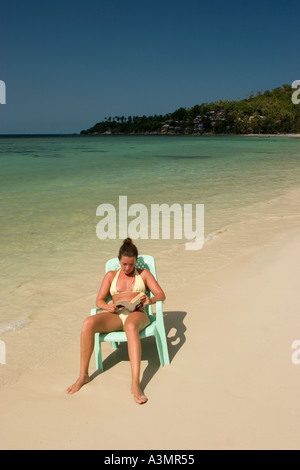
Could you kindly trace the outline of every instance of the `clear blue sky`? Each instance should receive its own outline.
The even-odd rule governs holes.
[[[250,91],[263,91],[300,79],[299,56],[300,7],[298,1],[248,1],[154,0],[150,2],[139,0],[59,0],[9,0],[1,4],[0,57],[0,79],[6,83],[6,105],[0,105],[0,133],[68,133],[79,132],[110,116],[164,114],[179,108],[216,100],[245,98]]]

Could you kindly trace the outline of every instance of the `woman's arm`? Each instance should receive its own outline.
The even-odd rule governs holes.
[[[167,298],[166,297],[164,292],[154,277],[151,273],[151,272],[145,269],[144,271],[145,275],[145,278],[143,275],[143,279],[148,289],[152,292],[154,296],[152,297],[151,298],[145,295],[145,301],[143,297],[142,296],[141,301],[142,301],[144,305],[153,304],[158,301],[163,301]]]
[[[96,306],[112,313],[116,311],[117,309],[116,305],[112,303],[107,305],[106,300],[106,299],[110,292],[110,288],[112,280],[112,278],[114,274],[111,270],[104,277],[97,296],[96,302]]]

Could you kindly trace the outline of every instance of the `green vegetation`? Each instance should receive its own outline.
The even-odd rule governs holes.
[[[81,134],[87,135],[96,134],[154,134],[159,135],[202,134],[206,133],[219,134],[241,134],[258,133],[262,134],[295,133],[300,133],[300,105],[293,104],[291,100],[293,90],[290,85],[285,84],[280,87],[263,93],[257,92],[255,96],[252,91],[247,98],[239,101],[221,101],[196,105],[189,109],[181,107],[174,112],[166,115],[124,117],[117,116],[108,118],[87,130],[83,130]]]

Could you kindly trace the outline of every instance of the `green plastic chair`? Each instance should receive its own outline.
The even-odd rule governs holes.
[[[150,320],[150,324],[146,328],[141,331],[139,335],[141,339],[152,336],[155,337],[161,367],[170,364],[163,315],[163,302],[159,300],[156,304],[156,315],[152,315],[152,305],[145,306],[147,314]],[[116,349],[119,342],[127,342],[127,339],[125,331],[117,331],[103,334],[97,333],[95,335],[95,347],[96,367],[103,371],[103,367],[101,349],[101,342],[111,342],[112,348]],[[141,255],[137,257],[136,267],[140,269],[148,269],[157,280],[155,261],[153,257],[149,255]],[[118,258],[113,258],[106,263],[105,272],[120,269],[120,263]],[[90,315],[94,315],[102,309],[93,308],[90,313]],[[154,296],[152,292],[148,291],[145,293],[150,297]],[[113,298],[109,295],[106,300],[107,304]]]

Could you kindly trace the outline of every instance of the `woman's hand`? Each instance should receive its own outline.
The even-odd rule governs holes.
[[[113,303],[109,303],[108,305],[107,303],[107,307],[106,310],[111,313],[114,313],[118,311],[118,309],[117,305]]]
[[[151,305],[152,303],[151,299],[145,294],[146,295],[141,296],[139,300],[144,304],[142,305]]]

